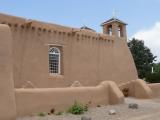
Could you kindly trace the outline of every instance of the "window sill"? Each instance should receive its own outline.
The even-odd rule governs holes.
[[[64,78],[64,75],[58,74],[49,74],[49,77],[52,78]]]

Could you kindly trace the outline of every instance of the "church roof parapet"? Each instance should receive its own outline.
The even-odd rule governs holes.
[[[35,20],[30,19],[26,19],[19,17],[3,14],[0,13],[0,24],[6,24],[10,26],[11,28],[11,26],[16,28],[27,29],[36,30],[44,32],[48,32],[47,31],[50,33],[52,32],[57,33],[61,33],[65,34],[66,33],[72,35],[77,34],[81,35],[90,36],[87,38],[98,38],[106,40],[108,40],[108,39],[112,41],[114,40],[114,36],[110,36],[102,33],[98,33],[96,32],[92,29],[86,26],[79,29],[80,28],[76,28],[68,27],[60,25],[48,23]]]

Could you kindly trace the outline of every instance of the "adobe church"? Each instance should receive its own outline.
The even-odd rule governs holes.
[[[133,59],[131,54],[127,46],[126,23],[116,18],[112,18],[101,24],[104,33],[98,33],[91,29],[85,26],[78,28],[74,28],[53,24],[18,17],[2,14],[0,14],[0,24],[5,24],[9,26],[11,31],[12,40],[13,68],[13,76],[15,88],[21,88],[29,81],[37,88],[67,87],[71,85],[76,81],[80,82],[83,86],[94,86],[105,80],[109,80],[114,81],[118,84],[126,82],[130,80],[138,79],[137,73]]]
[[[76,100],[84,105],[89,104],[89,106],[105,105],[112,104],[121,104],[125,102],[124,99],[123,90],[128,90],[128,96],[139,98],[152,98],[152,91],[157,97],[160,93],[157,94],[159,84],[146,84],[143,80],[139,80],[133,59],[127,44],[126,23],[116,18],[112,18],[106,21],[101,24],[104,33],[98,33],[91,29],[85,26],[78,28],[74,28],[27,19],[3,14],[0,14],[0,93],[0,120],[15,120],[16,117],[36,114],[40,112],[44,112],[48,113],[52,110],[61,111],[67,110]]]

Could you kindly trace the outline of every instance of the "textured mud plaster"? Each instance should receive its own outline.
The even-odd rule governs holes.
[[[117,86],[118,85],[114,82],[110,81],[108,82],[109,86],[109,92],[110,104],[120,104],[124,103],[124,95],[123,94]]]
[[[42,22],[3,14],[0,14],[0,24],[7,24],[0,26],[0,82],[1,80],[0,89],[1,96],[0,103],[0,120],[9,120],[14,119],[17,110],[17,115],[27,115],[34,112],[48,111],[53,108],[62,109],[68,108],[76,100],[86,104],[89,103],[94,106],[101,104],[105,105],[123,103],[125,98],[117,86],[123,83],[129,82],[138,78],[136,68],[131,54],[127,45],[126,24],[118,19],[110,19],[102,24],[103,29],[103,33],[96,33],[95,31],[83,29],[67,27],[59,25]],[[49,62],[49,50],[53,47],[58,48],[61,53],[59,67],[61,69],[60,74],[54,74],[50,73]],[[145,83],[141,81],[135,81],[128,85],[133,89],[130,90],[130,94],[137,97],[149,97],[149,88],[145,87]],[[112,35],[108,34],[108,30],[109,26],[112,26]],[[80,84],[77,85],[73,84],[77,80]],[[119,29],[121,33],[119,37]]]
[[[119,87],[123,92],[123,89],[127,88],[128,90],[129,88],[129,96],[135,97],[138,98],[145,98],[143,99],[148,98],[152,98],[153,96],[152,90],[151,89],[145,81],[140,79],[136,79],[138,80],[133,80],[129,82],[121,84]]]
[[[1,25],[0,23],[0,120],[15,120],[16,114],[16,105],[15,100],[14,83],[13,79],[12,56],[12,52],[11,48],[12,44],[11,33],[9,27],[6,25]]]
[[[17,110],[18,116],[22,116],[43,111],[49,112],[50,110],[54,108],[56,110],[60,111],[64,111],[68,109],[75,101],[79,102],[85,105],[86,104],[88,104],[90,108],[90,106],[104,105],[115,104],[119,104],[124,103],[124,97],[122,93],[118,87],[114,82],[110,81],[105,81],[103,82],[97,86],[93,87],[77,87],[57,88],[46,88],[36,89],[38,88],[32,89],[16,89]]]
[[[151,84],[148,84],[148,85],[151,89],[153,93],[153,97],[160,97],[160,83],[155,83]]]
[[[15,86],[15,88],[22,88],[28,81],[38,88],[52,88],[67,87],[72,85],[75,81],[79,81],[82,86],[96,86],[101,82],[105,80],[111,80],[119,84],[132,80],[138,79],[137,73],[132,56],[127,45],[126,25],[119,21],[111,21],[106,23],[102,26],[104,30],[110,25],[112,25],[113,34],[109,36],[107,31],[103,31],[103,33],[94,32],[90,30],[74,28],[53,24],[32,20],[29,21],[24,18],[17,17],[8,15],[0,14],[0,23],[7,24],[10,26],[11,31],[13,39],[12,45],[13,57],[13,75]],[[61,54],[61,75],[51,75],[49,72],[49,49],[52,47],[59,47]],[[123,26],[123,36],[119,37],[117,32],[119,28],[118,27],[119,25]]]

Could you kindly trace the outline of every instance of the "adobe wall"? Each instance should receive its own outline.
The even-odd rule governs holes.
[[[0,101],[0,120],[14,120],[19,116],[27,115],[44,111],[49,112],[53,107],[57,110],[65,110],[67,109],[76,101],[86,104],[90,103],[90,106],[104,105],[113,104],[119,104],[124,103],[124,97],[123,95],[117,86],[113,81],[105,81],[103,82],[99,85],[95,87],[84,87],[52,88],[45,88],[25,89],[21,88],[21,89],[14,89],[13,70],[13,51],[12,47],[14,40],[12,40],[12,37],[10,29],[7,25],[0,25],[0,59],[0,82],[1,80],[0,88],[0,92],[1,96]]]
[[[137,75],[135,66],[133,60],[126,43],[126,38],[122,39],[118,39],[113,36],[109,36],[104,34],[100,34],[86,30],[82,30],[74,28],[65,27],[58,25],[45,23],[32,20],[31,25],[26,19],[0,14],[0,23],[7,24],[10,26],[12,32],[13,38],[13,67],[15,87],[20,89],[27,81],[31,81],[35,86],[39,88],[52,87],[66,87],[71,85],[74,81],[78,81],[84,86],[94,86],[105,80],[112,80],[119,84],[127,81],[137,79]],[[61,49],[62,55],[62,67],[62,75],[53,76],[49,74],[48,51],[50,46],[57,46]]]
[[[57,111],[65,111],[69,109],[74,103],[75,101],[84,105],[88,104],[90,106],[88,107],[100,105],[116,104],[120,104],[124,103],[124,97],[122,93],[114,82],[108,81],[104,81],[106,82],[103,82],[99,85],[95,87],[78,87],[58,88],[45,88],[25,89],[16,89],[16,96],[17,112],[17,116],[23,116],[32,114],[36,114],[40,112],[50,112],[50,110],[54,108]]]
[[[153,97],[160,97],[160,83],[151,83],[153,84],[148,84],[148,85],[151,89],[153,93]]]
[[[152,90],[144,80],[138,79],[137,80],[133,80],[122,84],[120,85],[119,86],[120,90],[122,91],[127,88],[129,90],[128,92],[128,96],[131,96],[132,97],[145,99],[152,98],[153,96],[153,92]]]
[[[132,56],[127,44],[127,38],[115,38],[114,51],[114,65],[116,66],[115,77],[116,82],[120,84],[125,83],[129,81],[138,79],[138,77],[136,67]]]
[[[0,24],[0,120],[14,120],[16,116],[16,112],[15,95],[14,86],[13,75],[12,58],[12,48],[11,50],[12,45],[11,32],[8,26]]]

